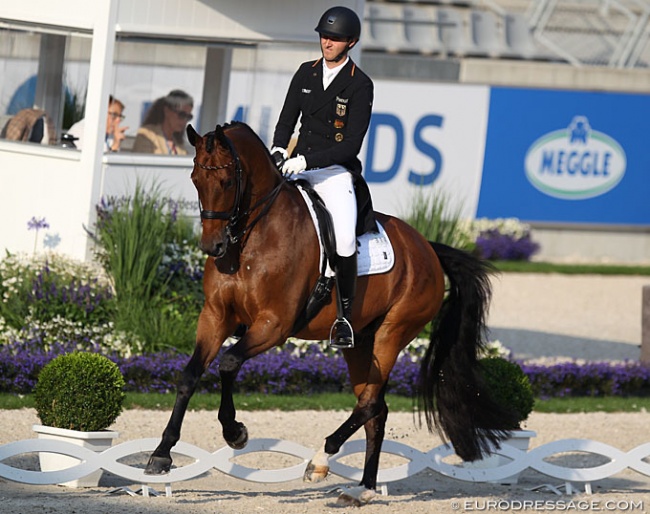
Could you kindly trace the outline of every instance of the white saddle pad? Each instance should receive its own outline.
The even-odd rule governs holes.
[[[357,254],[358,276],[360,276],[383,273],[391,270],[394,264],[394,250],[383,226],[377,221],[379,233],[366,233],[357,239]],[[302,195],[307,205],[315,228],[318,236],[321,258],[319,269],[322,269],[324,254],[323,244],[315,211],[312,204],[311,200],[301,185],[297,186]],[[334,273],[328,264],[325,275],[329,277],[334,276]]]

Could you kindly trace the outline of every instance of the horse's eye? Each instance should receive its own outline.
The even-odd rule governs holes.
[[[232,188],[234,184],[234,181],[231,179],[226,179],[224,182],[223,186],[225,190]]]

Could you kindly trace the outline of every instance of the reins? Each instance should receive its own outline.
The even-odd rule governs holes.
[[[284,180],[280,183],[251,207],[242,213],[240,213],[242,198],[243,200],[242,175],[242,170],[240,158],[234,146],[222,131],[223,137],[233,158],[227,163],[220,165],[208,165],[200,163],[194,158],[195,165],[202,169],[209,170],[214,170],[225,169],[235,164],[235,169],[236,191],[234,204],[230,211],[215,211],[202,208],[201,202],[199,197],[200,219],[217,220],[228,220],[225,230],[229,242],[234,244],[240,241],[268,211],[284,185]],[[235,229],[242,219],[248,216],[263,204],[265,204],[256,217],[242,229],[238,231]]]

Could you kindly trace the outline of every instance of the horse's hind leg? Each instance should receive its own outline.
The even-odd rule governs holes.
[[[368,489],[375,489],[377,484],[377,475],[379,467],[379,462],[381,450],[385,435],[385,428],[388,415],[388,408],[384,400],[384,393],[382,390],[382,398],[383,408],[379,414],[367,422],[364,426],[366,437],[366,451],[364,467],[364,472],[360,484]]]
[[[372,490],[376,485],[376,472],[378,468],[379,456],[384,434],[388,410],[384,398],[384,394],[388,373],[384,376],[377,367],[378,360],[373,353],[372,336],[361,343],[355,349],[344,352],[355,394],[358,400],[352,414],[334,433],[327,437],[323,446],[308,465],[304,475],[305,481],[315,482],[323,480],[329,472],[328,458],[339,451],[344,442],[362,426],[366,429],[367,448],[366,455],[366,464],[363,477],[360,485]],[[394,362],[393,358],[388,359]]]
[[[376,495],[377,478],[381,449],[385,434],[385,427],[388,415],[387,405],[379,414],[367,422],[364,426],[366,437],[366,451],[363,475],[358,487],[344,488],[338,499],[338,503],[358,507],[370,502]]]

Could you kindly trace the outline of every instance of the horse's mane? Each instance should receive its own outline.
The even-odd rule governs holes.
[[[230,122],[223,125],[217,125],[214,131],[210,132],[206,135],[207,139],[206,144],[206,151],[211,154],[214,149],[215,142],[226,148],[229,148],[230,144],[228,139],[225,133],[240,128],[245,130],[253,136],[257,140],[258,144],[268,152],[266,146],[257,133],[247,124],[241,121],[233,121]]]

